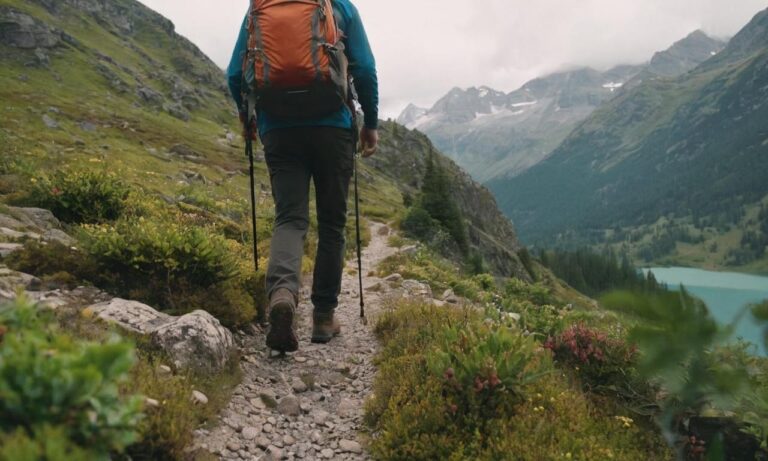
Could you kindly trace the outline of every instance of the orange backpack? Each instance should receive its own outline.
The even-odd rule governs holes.
[[[251,8],[248,21],[248,47],[244,61],[244,76],[247,90],[256,108],[278,117],[299,118],[309,118],[325,115],[338,110],[348,101],[349,84],[347,70],[348,63],[341,40],[342,34],[337,27],[331,0],[251,0]]]

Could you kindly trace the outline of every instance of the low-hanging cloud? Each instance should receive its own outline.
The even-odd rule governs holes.
[[[395,117],[409,101],[428,107],[454,86],[464,87],[486,85],[505,91],[514,90],[531,78],[571,67],[588,66],[604,69],[618,64],[646,62],[655,51],[664,49],[698,28],[717,37],[732,36],[760,10],[768,7],[765,0],[618,0],[522,0],[353,0],[363,18],[379,67],[383,117]],[[141,0],[148,6],[170,18],[176,25],[178,32],[192,40],[222,68],[227,65],[236,36],[249,2],[244,0]]]

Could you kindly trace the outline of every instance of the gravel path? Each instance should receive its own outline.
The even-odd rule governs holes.
[[[358,285],[355,259],[348,264],[342,283],[342,302],[337,311],[343,330],[342,335],[327,345],[316,345],[309,342],[311,330],[311,307],[307,289],[303,289],[299,311],[300,351],[282,358],[270,358],[263,332],[242,339],[244,380],[235,391],[232,400],[221,416],[219,426],[212,430],[202,429],[196,431],[196,447],[205,449],[225,460],[327,459],[340,460],[360,460],[371,459],[365,452],[360,435],[363,423],[363,403],[370,394],[376,370],[372,362],[378,346],[369,326],[364,325],[359,316]],[[372,224],[371,241],[363,255],[364,286],[368,287],[383,283],[381,279],[367,275],[381,260],[398,251],[387,245],[390,229],[381,224]],[[380,304],[379,293],[366,291],[366,308],[369,316],[375,316]]]

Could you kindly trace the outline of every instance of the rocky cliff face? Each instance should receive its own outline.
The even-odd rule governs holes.
[[[489,190],[472,179],[470,175],[448,158],[439,153],[427,137],[416,130],[410,130],[394,122],[384,122],[381,126],[383,136],[380,152],[365,162],[382,175],[392,179],[404,194],[416,195],[422,184],[430,152],[452,179],[453,189],[453,197],[466,220],[469,233],[470,243],[482,256],[497,275],[514,276],[527,280],[529,277],[519,260],[517,252],[521,247],[512,224],[499,210],[495,200]]]
[[[172,22],[137,2],[126,0],[35,0],[27,2],[7,0],[0,4],[0,43],[8,47],[2,52],[5,58],[25,59],[27,65],[49,67],[52,59],[58,58],[70,60],[81,66],[93,66],[116,94],[131,98],[136,104],[163,111],[185,121],[189,120],[193,112],[200,109],[221,109],[226,90],[222,71],[193,44],[176,33]],[[75,28],[70,25],[76,20],[81,26]]]

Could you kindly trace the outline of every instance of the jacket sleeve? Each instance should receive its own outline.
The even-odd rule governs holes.
[[[248,17],[246,15],[239,32],[238,38],[227,70],[227,77],[230,93],[237,105],[239,114],[246,112],[242,95],[242,81],[243,77],[242,66],[247,47],[247,41],[248,37],[247,24]]]
[[[346,53],[350,64],[349,68],[358,94],[358,98],[364,114],[364,124],[366,128],[376,129],[378,125],[378,106],[379,102],[378,81],[375,60],[363,25],[358,11],[355,6],[350,4],[349,15],[345,32],[346,38],[345,43]]]

